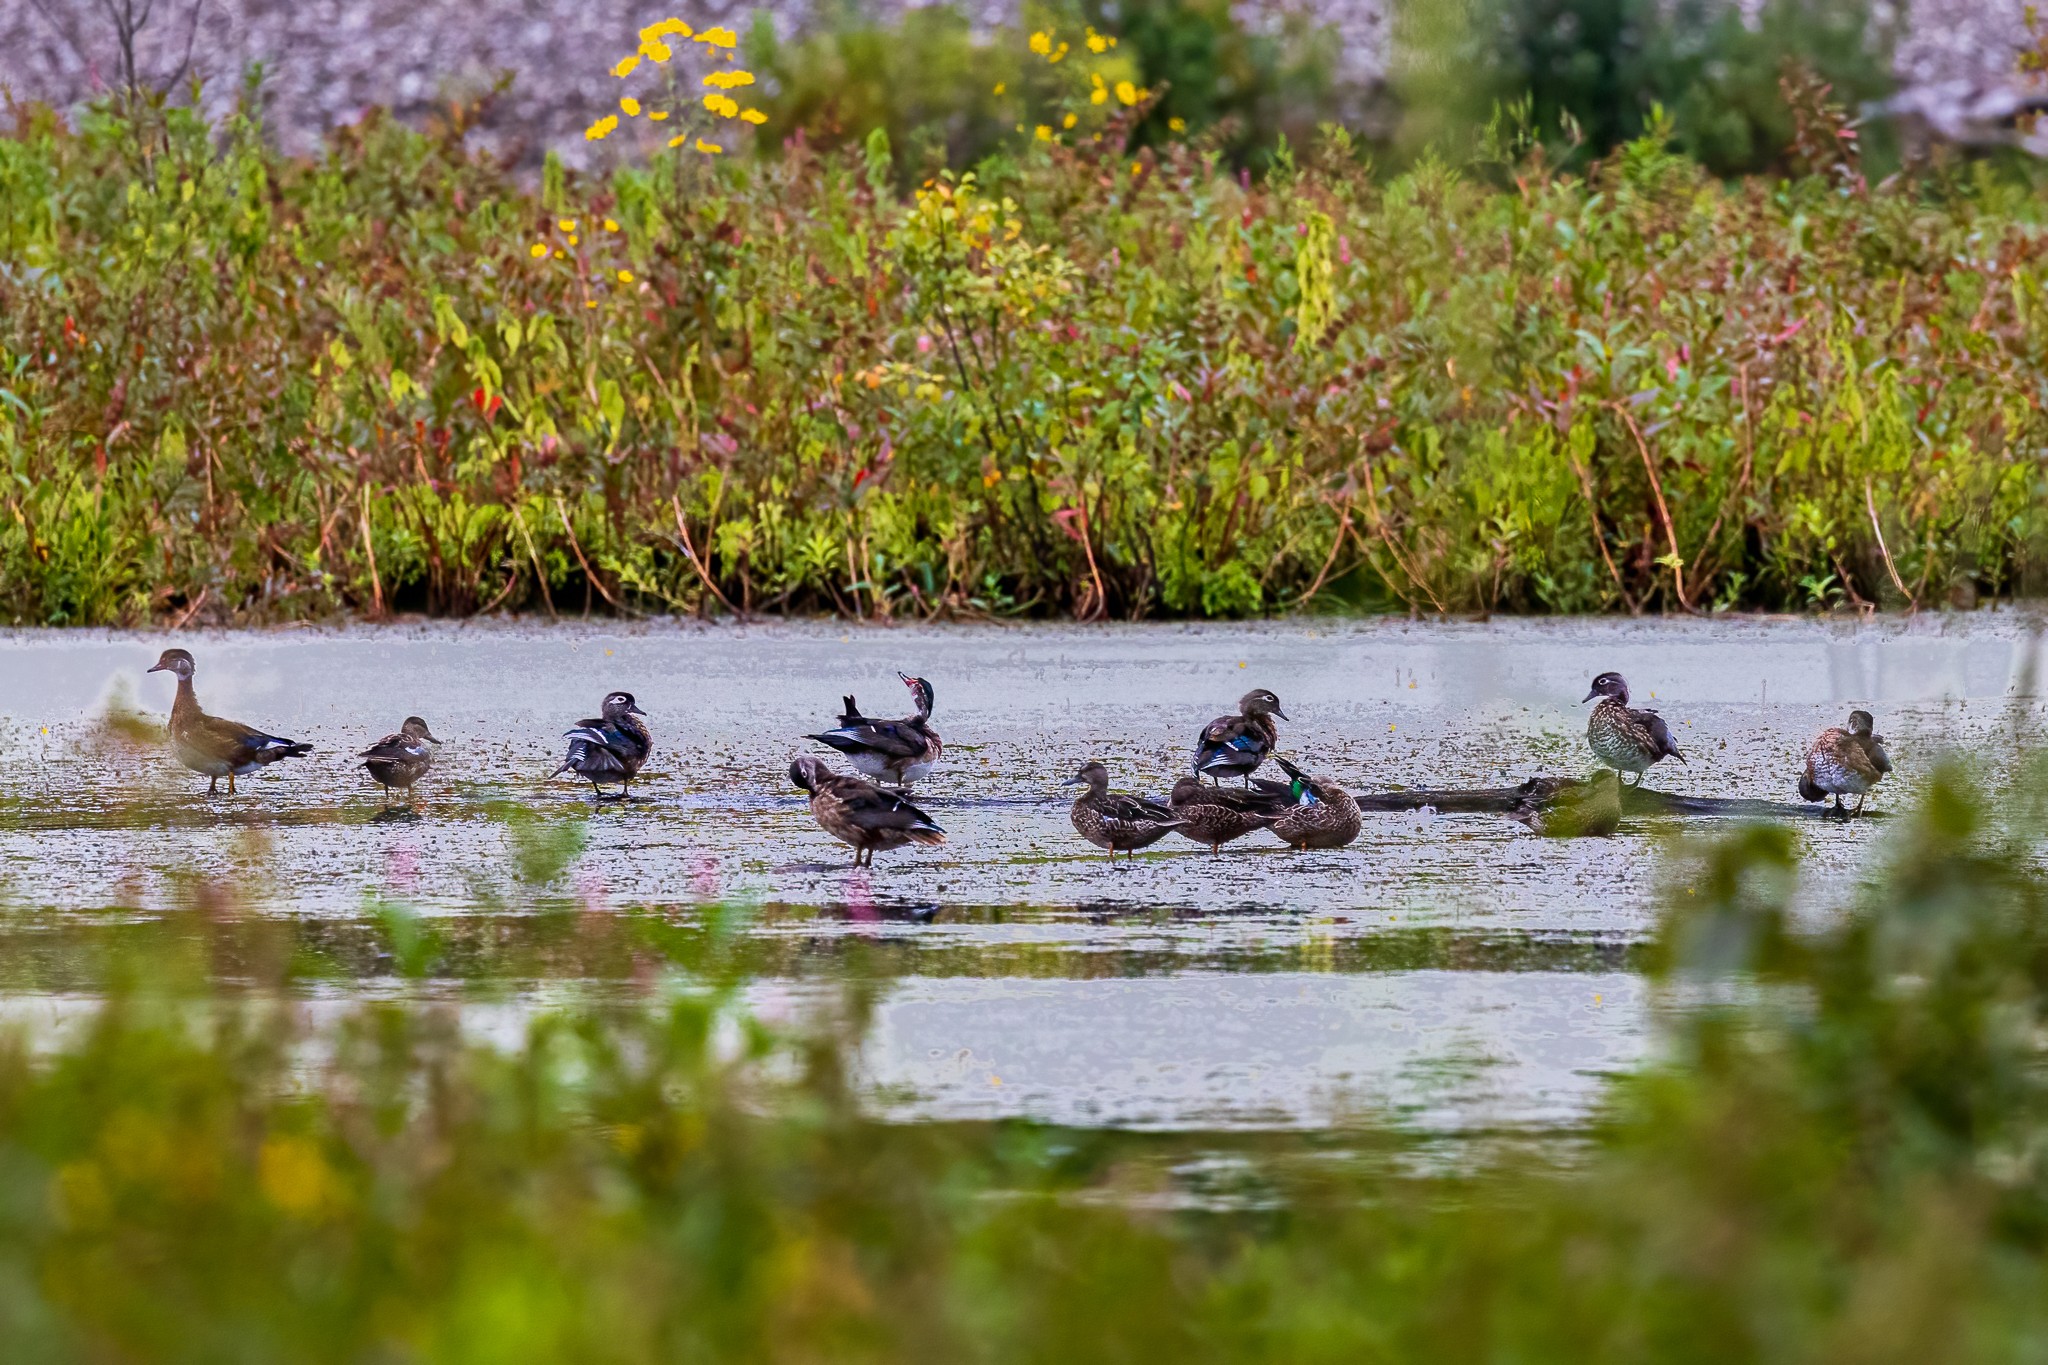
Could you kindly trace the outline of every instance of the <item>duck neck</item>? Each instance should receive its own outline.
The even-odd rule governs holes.
[[[180,676],[178,683],[171,714],[171,718],[174,725],[180,724],[198,716],[201,712],[193,682],[189,676]]]

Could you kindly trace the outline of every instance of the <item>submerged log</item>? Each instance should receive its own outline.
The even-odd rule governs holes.
[[[1624,816],[1672,816],[1691,815],[1729,818],[1774,819],[1818,818],[1830,812],[1827,805],[1749,799],[1686,796],[1626,785],[1621,789]],[[1414,812],[1430,806],[1440,813],[1504,814],[1526,789],[1526,784],[1509,787],[1468,789],[1439,789],[1419,788],[1355,794],[1361,810],[1375,812]],[[1865,816],[1880,816],[1884,813],[1866,808]]]

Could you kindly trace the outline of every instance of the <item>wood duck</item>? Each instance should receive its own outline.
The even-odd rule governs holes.
[[[1831,795],[1835,798],[1831,814],[1861,814],[1865,794],[1893,770],[1883,737],[1873,733],[1874,719],[1867,711],[1857,710],[1850,712],[1847,729],[1832,727],[1818,735],[1808,748],[1798,788],[1804,801],[1821,802]],[[1853,813],[1844,809],[1843,796],[1856,795],[1857,803]]]
[[[1107,768],[1098,761],[1085,763],[1065,785],[1084,785],[1089,789],[1071,805],[1070,817],[1074,827],[1086,840],[1108,851],[1113,861],[1120,850],[1129,856],[1163,838],[1181,825],[1180,819],[1166,804],[1134,795],[1109,793]]]
[[[1272,718],[1287,719],[1274,692],[1258,688],[1240,699],[1238,714],[1219,717],[1209,723],[1199,735],[1192,762],[1193,771],[1217,781],[1224,776],[1246,777],[1256,770],[1277,744],[1277,730]]]
[[[1285,759],[1275,755],[1275,761],[1291,779],[1285,783],[1264,779],[1253,779],[1252,786],[1285,808],[1270,827],[1275,835],[1296,849],[1332,849],[1346,846],[1356,839],[1362,828],[1361,811],[1352,793],[1338,784],[1310,776]]]
[[[860,778],[834,773],[821,758],[803,755],[793,762],[789,771],[793,785],[809,794],[809,808],[817,824],[831,836],[855,849],[854,866],[872,866],[874,852],[893,850],[911,844],[930,846],[945,844],[945,833],[928,815],[896,792],[886,791]]]
[[[210,777],[208,795],[215,794],[220,777],[229,779],[229,795],[235,795],[235,779],[282,759],[303,756],[311,752],[311,745],[269,735],[237,722],[207,715],[200,707],[192,681],[196,666],[192,655],[181,648],[166,649],[148,672],[171,671],[179,680],[168,727],[173,753],[185,767]]]
[[[840,751],[858,772],[905,787],[928,776],[943,752],[940,737],[929,723],[935,695],[929,680],[897,674],[912,693],[916,714],[899,720],[883,720],[862,716],[852,695],[845,696],[838,727],[828,732],[804,736]]]
[[[1179,834],[1210,847],[1213,857],[1223,844],[1273,824],[1290,808],[1288,797],[1252,789],[1232,789],[1203,784],[1198,776],[1185,776],[1177,781],[1170,796],[1170,808],[1180,823]]]
[[[614,691],[603,700],[601,718],[583,720],[566,734],[570,741],[563,761],[548,777],[570,771],[590,781],[597,799],[624,800],[630,784],[651,752],[651,733],[631,693]],[[621,790],[616,794],[603,793],[600,783],[619,783]]]
[[[409,803],[414,785],[424,777],[432,766],[439,741],[431,734],[426,722],[417,716],[409,716],[403,722],[398,732],[387,735],[356,755],[364,760],[363,766],[385,790],[387,801],[391,791],[403,789]]]
[[[1539,777],[1523,782],[1505,815],[1537,833],[1551,837],[1610,836],[1618,830],[1621,818],[1620,779],[1618,771],[1602,768],[1585,779]]]
[[[1605,672],[1596,677],[1582,703],[1601,697],[1590,716],[1587,733],[1590,746],[1598,760],[1621,773],[1635,773],[1639,782],[1648,768],[1665,757],[1675,757],[1683,764],[1686,760],[1672,738],[1668,726],[1655,711],[1629,708],[1629,688],[1619,673]]]

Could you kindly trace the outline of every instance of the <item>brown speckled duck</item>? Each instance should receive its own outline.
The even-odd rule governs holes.
[[[399,731],[384,737],[357,755],[363,762],[363,766],[384,790],[387,800],[392,791],[403,790],[407,801],[411,801],[413,788],[433,766],[436,746],[441,742],[431,734],[426,722],[418,716],[409,716],[403,721]]]
[[[1071,805],[1070,818],[1075,829],[1089,842],[1108,851],[1113,860],[1119,851],[1133,857],[1135,850],[1152,845],[1180,826],[1181,821],[1167,805],[1147,798],[1108,791],[1108,771],[1102,763],[1093,761],[1084,764],[1067,785],[1084,785],[1089,789]]]
[[[1808,747],[1798,789],[1803,799],[1816,803],[1834,797],[1831,814],[1861,814],[1865,794],[1893,770],[1883,737],[1873,733],[1874,717],[1864,710],[1851,711],[1846,729],[1834,726],[1823,731]],[[1858,799],[1853,813],[1845,809],[1842,798],[1851,794]]]
[[[1269,828],[1284,842],[1298,850],[1343,848],[1356,839],[1362,828],[1362,813],[1352,793],[1337,783],[1311,776],[1277,754],[1274,760],[1289,777],[1287,783],[1255,778],[1252,785],[1284,808]]]
[[[1191,775],[1178,779],[1171,793],[1170,808],[1180,823],[1179,834],[1210,847],[1213,857],[1220,849],[1221,845],[1275,823],[1290,806],[1285,799],[1263,791],[1204,785],[1199,778]]]
[[[1619,673],[1606,672],[1596,676],[1583,702],[1600,698],[1588,721],[1588,741],[1597,759],[1620,773],[1634,773],[1639,782],[1648,768],[1667,756],[1686,762],[1663,719],[1654,711],[1629,708],[1629,688]]]
[[[875,851],[888,851],[909,845],[932,846],[945,843],[945,833],[929,816],[898,793],[884,790],[863,779],[832,772],[822,759],[805,755],[794,760],[789,771],[793,785],[809,794],[809,807],[816,822],[826,833],[855,849],[855,866],[872,866]]]
[[[198,702],[192,680],[197,667],[192,655],[181,648],[166,649],[148,672],[171,671],[179,680],[168,727],[173,753],[187,768],[210,777],[208,795],[215,794],[220,777],[229,779],[229,795],[235,795],[235,777],[249,774],[273,762],[310,753],[312,746],[267,734],[240,723],[205,714]]]

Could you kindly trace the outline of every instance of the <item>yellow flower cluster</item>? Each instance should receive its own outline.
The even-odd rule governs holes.
[[[599,119],[587,128],[585,135],[587,140],[594,141],[601,140],[608,136],[618,126],[619,118],[615,115],[609,115]]]
[[[621,80],[633,74],[644,60],[663,65],[675,55],[670,39],[686,39],[718,50],[723,60],[730,60],[738,40],[734,30],[721,26],[698,31],[678,18],[667,18],[639,29],[637,50],[619,60],[610,71]],[[767,114],[757,109],[743,106],[724,92],[755,84],[756,77],[750,72],[734,69],[714,72],[704,78],[704,84],[716,92],[703,97],[703,108],[719,117],[739,120],[757,126],[767,123]],[[683,132],[667,140],[671,149],[692,143],[707,156],[722,153],[723,146]],[[585,131],[588,141],[602,140],[618,127],[619,116],[609,115],[597,120]],[[634,96],[623,96],[618,105],[625,117],[641,117],[643,104]],[[671,115],[668,109],[648,109],[643,114],[651,122],[667,121]]]

